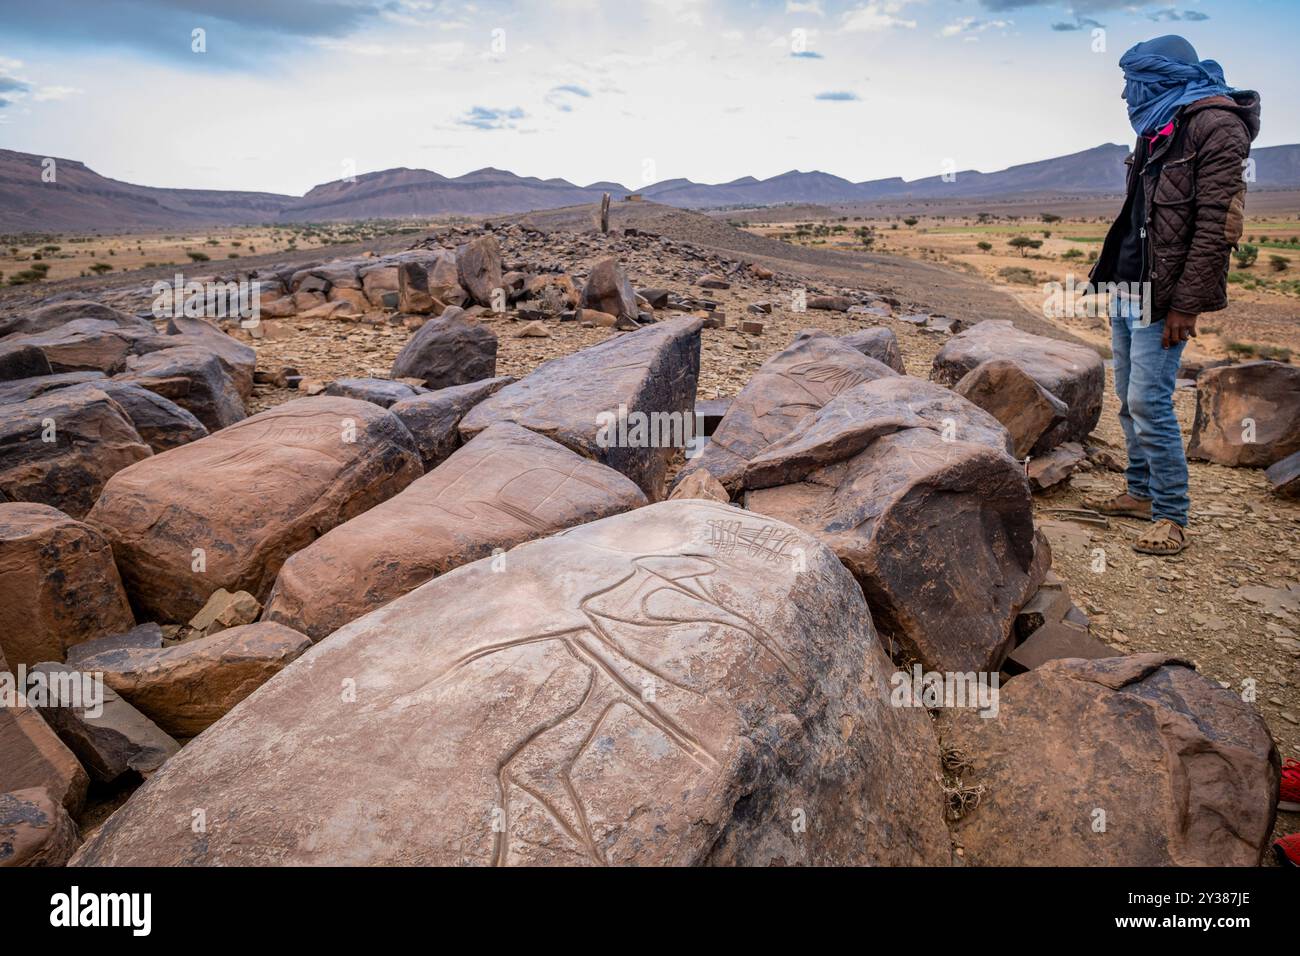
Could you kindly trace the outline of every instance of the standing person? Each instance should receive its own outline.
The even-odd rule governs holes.
[[[1187,546],[1188,474],[1181,432],[1173,408],[1173,393],[1184,345],[1195,334],[1198,315],[1226,308],[1229,256],[1244,232],[1245,160],[1260,127],[1259,97],[1255,92],[1234,90],[1225,84],[1222,68],[1212,60],[1201,61],[1188,40],[1170,35],[1139,43],[1121,57],[1129,119],[1139,137],[1130,163],[1125,204],[1109,232],[1089,280],[1097,290],[1116,288],[1110,306],[1115,383],[1129,460],[1125,493],[1087,504],[1103,514],[1137,518],[1151,523],[1132,545],[1139,552],[1164,556],[1177,554]]]

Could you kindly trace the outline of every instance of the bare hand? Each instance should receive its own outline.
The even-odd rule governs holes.
[[[1165,319],[1162,342],[1163,348],[1168,349],[1187,341],[1197,335],[1195,327],[1198,315],[1171,310]]]

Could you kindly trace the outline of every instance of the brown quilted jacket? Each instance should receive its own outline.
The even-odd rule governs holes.
[[[1259,96],[1241,91],[1231,96],[1214,96],[1183,107],[1174,119],[1175,132],[1161,141],[1140,174],[1134,172],[1133,157],[1129,157],[1128,196],[1137,188],[1144,189],[1146,214],[1145,279],[1152,283],[1153,321],[1162,321],[1170,309],[1193,314],[1217,311],[1227,307],[1227,278],[1231,253],[1243,234],[1246,186],[1245,162],[1260,128]],[[1114,263],[1127,225],[1128,204],[1110,230],[1090,280],[1095,284],[1113,281]]]

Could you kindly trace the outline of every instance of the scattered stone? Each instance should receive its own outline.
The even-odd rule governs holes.
[[[686,441],[687,420],[693,407],[700,356],[700,319],[681,318],[661,322],[545,363],[525,378],[505,387],[473,408],[460,422],[462,437],[468,439],[496,421],[513,421],[565,445],[582,456],[606,464],[635,481],[652,501],[663,497],[668,458]],[[659,429],[657,448],[650,438],[651,414],[668,423],[666,439]],[[619,412],[626,414],[625,423],[627,441],[620,441]],[[679,441],[671,425],[675,421],[681,433]]]
[[[1187,453],[1189,458],[1232,466],[1265,468],[1300,451],[1300,368],[1276,361],[1257,361],[1208,369],[1197,379],[1197,408]]]
[[[390,374],[391,378],[419,378],[427,388],[438,389],[492,378],[496,375],[497,336],[488,328],[468,318],[461,308],[449,307],[440,317],[422,325],[398,354]]]
[[[757,336],[762,335],[765,327],[763,322],[755,320],[744,320],[741,324],[741,328],[744,333]]]
[[[223,588],[219,588],[211,596],[200,610],[190,621],[188,626],[204,637],[232,627],[250,624],[256,621],[261,610],[261,604],[252,595],[245,591],[232,593]]]
[[[1300,450],[1276,462],[1268,468],[1265,474],[1273,494],[1283,498],[1300,498]]]
[[[1031,452],[1039,455],[1065,441],[1083,441],[1100,420],[1105,380],[1104,365],[1099,355],[1087,346],[1039,336],[1019,330],[1009,320],[986,320],[956,335],[943,346],[935,357],[930,378],[951,387],[980,365],[991,359],[1013,360],[1021,370],[1067,406],[1066,417],[1041,435]]]
[[[1068,406],[1022,370],[1015,361],[1008,359],[991,359],[978,365],[952,386],[954,391],[994,416],[1011,433],[1016,459],[1022,459],[1028,456],[1043,434],[1068,418]]]
[[[848,297],[840,296],[818,295],[808,297],[806,301],[806,307],[811,310],[821,310],[847,313],[853,303]]]
[[[646,504],[646,498],[635,484],[617,472],[579,456],[555,442],[507,421],[489,427],[432,471],[395,496],[328,533],[286,561],[267,604],[266,619],[278,621],[320,641],[345,624],[455,568],[529,540]]]
[[[635,291],[623,268],[615,258],[607,258],[595,264],[592,268],[582,293],[581,304],[585,310],[590,309],[609,314],[621,319],[636,321],[638,310]]]
[[[1082,445],[1076,442],[1066,442],[1037,457],[1031,458],[1026,474],[1034,492],[1044,492],[1068,480],[1087,458]]]
[[[680,501],[654,505],[520,546],[504,555],[510,572],[497,574],[490,559],[471,564],[413,591],[338,632],[189,746],[109,819],[77,857],[81,864],[473,864],[750,865],[949,864],[951,851],[942,815],[937,746],[924,710],[890,706],[889,663],[877,646],[866,608],[834,555],[804,534],[718,504]],[[178,808],[199,806],[224,824],[200,835],[176,823]],[[792,831],[789,807],[800,808],[815,825]],[[357,808],[368,808],[366,840],[357,840]],[[338,692],[348,681],[360,688],[355,703]],[[500,808],[500,828],[485,824],[492,807]],[[804,573],[790,559],[796,547],[804,557]]]
[[[0,650],[11,664],[32,667],[44,661],[63,661],[68,649],[88,640],[131,630],[136,624],[107,540],[97,530],[51,507],[35,503],[0,503]]]
[[[961,783],[985,788],[979,804],[954,823],[954,837],[965,848],[967,861],[974,866],[1259,866],[1272,829],[1280,763],[1267,727],[1254,706],[1198,675],[1188,663],[1165,655],[1143,654],[1092,661],[1055,660],[1011,680],[1001,691],[997,719],[984,719],[969,709],[947,713],[942,732],[945,746],[959,748],[972,764]]]
[[[118,473],[109,481],[87,520],[110,539],[121,573],[135,606],[154,620],[184,622],[198,612],[215,589],[245,590],[262,600],[269,590],[284,559],[330,529],[400,490],[423,472],[414,440],[395,416],[374,404],[345,398],[319,397],[288,402],[200,440]]]
[[[1117,656],[1117,651],[1091,634],[1087,628],[1063,622],[1048,623],[1037,629],[1021,644],[1012,651],[1003,666],[1005,672],[1014,676],[1036,668],[1054,660],[1073,658],[1088,659],[1099,659]]]
[[[436,311],[435,306],[436,300],[429,290],[429,279],[427,269],[423,263],[408,260],[399,264],[397,272],[398,276],[398,307],[401,312],[409,314],[425,314]]]
[[[0,867],[60,867],[65,865],[82,842],[77,826],[63,806],[44,787],[34,787],[0,794]]]
[[[730,504],[730,495],[718,480],[705,470],[698,470],[688,475],[675,485],[670,495],[670,500],[693,499],[700,499],[714,501],[726,504]]]
[[[131,771],[147,778],[180,749],[179,744],[107,686],[101,687],[102,697],[89,707],[82,693],[77,689],[93,676],[64,664],[44,663],[33,669],[49,687],[44,705],[38,708],[45,720],[80,761],[93,779],[110,784]]]
[[[696,280],[696,285],[706,289],[719,290],[726,290],[731,288],[731,283],[719,276],[711,274],[705,274]]]
[[[82,660],[81,670],[102,672],[106,683],[167,733],[178,738],[194,737],[211,725],[312,646],[308,637],[274,622],[261,622],[236,627],[159,650],[117,649]]]
[[[531,321],[514,333],[515,337],[520,338],[552,338],[551,333],[542,321]]]

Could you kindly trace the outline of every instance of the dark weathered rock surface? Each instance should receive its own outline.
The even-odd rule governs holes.
[[[45,503],[78,518],[85,515],[112,474],[153,454],[137,432],[121,406],[103,392],[87,386],[73,389],[57,389],[23,402],[5,405],[0,416],[0,490],[8,500]]]
[[[1010,359],[1046,390],[1064,403],[1068,410],[1065,418],[1042,434],[1031,451],[1038,455],[1065,441],[1082,441],[1095,427],[1100,418],[1105,382],[1104,366],[1100,356],[1088,346],[1038,336],[1015,328],[1009,320],[986,320],[953,337],[940,350],[933,361],[931,379],[951,387],[984,362],[993,359]]]
[[[77,826],[62,805],[43,786],[0,794],[0,867],[59,867],[66,864],[81,842]]]
[[[595,264],[592,269],[582,292],[581,306],[612,315],[619,319],[636,321],[638,313],[635,291],[624,269],[615,258],[607,258]]]
[[[205,347],[183,345],[130,356],[127,361],[127,369],[117,380],[135,383],[166,398],[189,411],[212,433],[246,418],[246,411],[234,379],[219,356]]]
[[[416,378],[422,380],[427,388],[438,389],[493,378],[496,372],[497,336],[487,327],[467,318],[463,310],[453,307],[447,309],[441,316],[422,325],[398,354],[391,371],[390,378]]]
[[[836,557],[807,535],[723,505],[667,501],[520,546],[506,555],[510,573],[496,574],[489,559],[462,567],[336,632],[177,755],[106,823],[75,859],[82,864],[664,864],[947,864],[951,851],[942,821],[936,746],[924,711],[890,706],[889,665],[876,643],[866,609]],[[207,808],[207,833],[192,832],[187,808]],[[802,549],[807,570],[795,571],[794,548]],[[351,701],[338,688],[350,680],[357,690]]]
[[[368,401],[389,409],[393,404],[420,394],[421,390],[401,382],[375,378],[346,378],[336,380],[328,385],[325,390],[324,395],[345,397]]]
[[[1018,460],[1027,457],[1045,433],[1068,417],[1068,406],[1021,369],[1015,361],[1008,359],[990,359],[977,366],[953,385],[953,391],[988,412],[1006,428],[1012,437],[1014,455]]]
[[[663,497],[667,462],[687,427],[694,428],[693,407],[699,368],[701,319],[686,317],[661,322],[551,361],[475,406],[460,422],[461,435],[467,439],[497,421],[511,421],[547,436],[586,457],[611,466],[634,480],[652,501]],[[630,426],[634,414],[646,424],[638,441],[629,429],[627,442],[619,442],[617,419],[622,409]]]
[[[1059,660],[1015,678],[1001,689],[998,717],[986,720],[967,711],[948,714],[942,729],[945,745],[960,748],[973,765],[961,783],[985,788],[980,801],[953,828],[973,865],[1110,866],[1258,866],[1273,826],[1280,763],[1267,727],[1256,710],[1233,693],[1198,675],[1187,663],[1163,655],[1144,654],[1093,661]]]
[[[494,236],[483,236],[473,240],[457,250],[456,259],[458,283],[475,303],[486,308],[496,308],[497,303],[494,297],[504,298],[500,247]]]
[[[113,399],[123,410],[141,438],[156,453],[195,441],[208,435],[209,431],[194,414],[169,399],[137,382],[114,379],[105,379],[73,387],[98,390]]]
[[[886,365],[902,375],[906,372],[897,338],[891,329],[883,327],[868,327],[838,338],[841,342]]]
[[[460,444],[459,424],[464,415],[477,404],[507,385],[517,381],[513,376],[501,376],[466,384],[431,391],[393,403],[389,408],[406,426],[417,442],[426,472],[431,470],[448,457]]]

